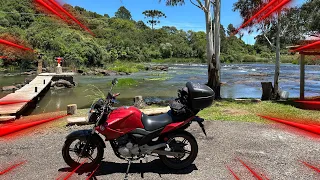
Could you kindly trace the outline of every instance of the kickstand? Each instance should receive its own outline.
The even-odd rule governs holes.
[[[130,170],[131,162],[133,161],[129,160],[128,161],[128,165],[127,169],[124,180],[128,180],[129,168]]]
[[[144,178],[144,173],[145,172],[141,171],[141,178]],[[141,168],[142,166],[142,160],[140,160]]]

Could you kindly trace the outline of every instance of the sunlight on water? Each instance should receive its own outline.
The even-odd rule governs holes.
[[[133,105],[133,96],[141,95],[148,101],[158,101],[173,98],[177,96],[177,90],[185,85],[186,82],[190,81],[198,83],[206,83],[207,79],[207,66],[203,64],[171,64],[168,72],[152,71],[139,72],[128,76],[119,76],[116,78],[132,78],[138,81],[139,85],[131,87],[116,87],[113,92],[120,92],[121,94],[118,99],[121,103],[118,105]],[[244,97],[257,98],[261,98],[261,82],[266,81],[273,82],[274,65],[270,64],[234,64],[230,65],[223,65],[221,75],[223,84],[222,89],[222,97],[229,98],[239,98]],[[104,92],[108,91],[110,87],[111,81],[114,77],[102,76],[78,76],[74,78],[79,85],[73,89],[49,90],[39,103],[33,113],[37,113],[60,110],[64,110],[68,104],[76,103],[79,108],[88,108],[93,100],[86,96],[92,92],[88,90],[90,84],[94,85]],[[299,97],[299,65],[281,64],[280,81],[280,88],[290,93],[290,97]],[[316,96],[320,95],[320,66],[306,66],[306,96]],[[0,77],[0,86],[12,85],[14,83],[19,83],[23,82],[25,77]],[[165,76],[165,81],[157,80],[151,81],[147,79],[160,79]],[[0,91],[0,98],[6,94]]]

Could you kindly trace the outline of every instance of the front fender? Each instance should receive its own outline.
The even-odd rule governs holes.
[[[98,134],[94,133],[93,136],[92,134],[91,134],[92,130],[77,130],[79,131],[75,131],[69,134],[66,138],[66,139],[70,139],[85,137],[85,138],[88,137],[92,135],[92,139],[93,137],[93,141],[99,141],[103,146],[104,149],[106,147],[104,142],[100,136]]]

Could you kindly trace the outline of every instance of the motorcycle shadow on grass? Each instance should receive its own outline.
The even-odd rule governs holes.
[[[134,163],[132,163],[130,169],[129,174],[140,174],[142,178],[144,178],[144,174],[147,173],[153,173],[158,174],[161,178],[161,175],[166,174],[188,174],[198,169],[195,164],[191,164],[191,165],[185,168],[180,170],[176,170],[170,169],[163,164],[158,158],[147,163],[139,163],[138,161]],[[127,169],[128,164],[126,162],[122,163],[109,162],[103,161],[100,165],[99,167],[94,173],[90,179],[95,180],[93,179],[97,179],[95,177],[113,174],[116,173],[121,173],[125,174]],[[75,173],[79,175],[81,175],[85,174],[89,177],[92,173],[92,171],[90,171],[79,168]],[[57,171],[64,172],[71,172],[75,169],[68,167],[66,168],[62,168]]]

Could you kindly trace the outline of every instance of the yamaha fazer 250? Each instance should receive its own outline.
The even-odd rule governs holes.
[[[124,107],[114,108],[113,105],[120,94],[112,94],[112,89],[117,82],[117,79],[113,79],[110,91],[105,99],[100,99],[93,104],[89,112],[88,121],[95,125],[92,130],[81,130],[73,132],[67,136],[62,151],[64,161],[71,167],[76,167],[80,165],[82,161],[81,159],[87,159],[81,167],[89,169],[96,167],[102,161],[104,153],[105,143],[101,137],[105,137],[105,141],[109,141],[115,155],[120,158],[129,162],[125,179],[127,179],[131,162],[151,155],[159,157],[164,164],[170,168],[175,169],[182,169],[192,164],[197,157],[198,149],[197,141],[193,135],[185,130],[193,122],[198,122],[205,135],[205,130],[202,122],[205,121],[196,115],[200,110],[209,106],[213,103],[214,93],[212,89],[205,85],[188,82],[185,87],[178,91],[178,98],[170,104],[171,109],[166,113],[155,116],[148,116],[135,107]]]

